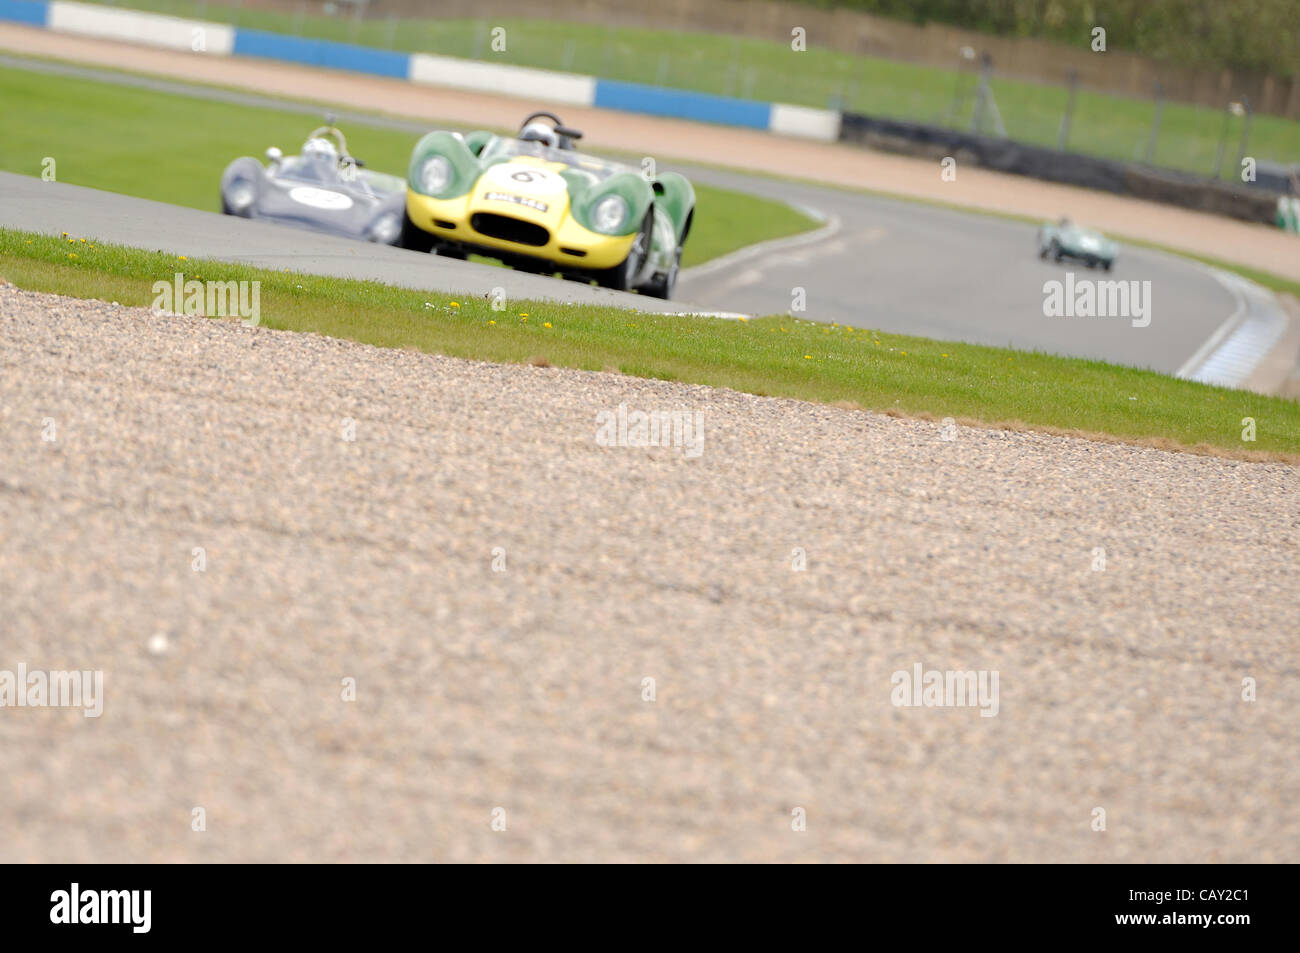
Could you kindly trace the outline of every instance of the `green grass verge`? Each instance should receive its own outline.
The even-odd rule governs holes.
[[[826,402],[848,402],[865,409],[1082,433],[1179,448],[1197,448],[1235,456],[1300,461],[1300,402],[1187,382],[1156,373],[1087,360],[949,342],[772,317],[741,322],[643,313],[612,308],[523,301],[497,312],[483,299],[456,300],[443,293],[405,290],[378,284],[267,270],[9,230],[0,230],[0,274],[19,287],[143,306],[153,303],[152,284],[183,272],[188,279],[261,281],[262,322],[266,327],[319,333],[385,347],[405,347],[459,357],[509,363],[543,359],[553,365],[727,387],[752,393]],[[1242,442],[1242,418],[1256,419],[1257,442]]]
[[[227,163],[241,155],[261,156],[270,144],[295,153],[314,123],[310,118],[289,111],[241,106],[199,98],[0,67],[0,101],[5,103],[5,133],[0,139],[0,169],[31,175],[41,174],[44,157],[54,158],[57,180],[212,211],[219,211],[219,179]],[[711,186],[698,185],[696,220],[682,257],[685,268],[755,243],[796,234],[818,227],[814,220],[785,204]],[[350,150],[374,169],[404,174],[417,135],[356,124],[345,129]]]
[[[974,74],[826,50],[810,36],[808,51],[794,52],[788,43],[702,33],[684,33],[540,19],[354,19],[350,16],[299,15],[196,0],[128,0],[120,5],[240,25],[244,27],[398,50],[477,58],[754,99],[837,108],[929,123],[968,125],[973,108]],[[1155,112],[1154,102],[1083,91],[1078,96],[1069,141],[1071,149],[1115,159],[1134,160],[1144,157]],[[1163,110],[1153,164],[1209,175],[1213,171],[1223,124],[1223,110],[1169,102]],[[1010,138],[1054,147],[1069,94],[1064,86],[995,77],[992,89]],[[1254,117],[1248,151],[1252,156],[1290,162],[1300,160],[1300,123],[1273,116]],[[1235,165],[1242,121],[1234,118],[1229,128],[1223,174],[1228,178],[1240,172]],[[490,29],[505,28],[506,50],[492,51]]]

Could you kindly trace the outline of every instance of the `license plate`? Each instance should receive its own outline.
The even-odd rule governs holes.
[[[484,195],[485,200],[507,202],[524,206],[540,212],[545,212],[549,209],[547,204],[538,200],[527,197],[501,192],[489,192]]]

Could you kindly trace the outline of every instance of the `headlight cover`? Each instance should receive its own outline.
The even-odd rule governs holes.
[[[446,189],[451,180],[453,170],[450,162],[445,156],[435,155],[425,161],[420,170],[419,178],[422,191],[428,194],[435,195]]]
[[[627,202],[620,195],[609,195],[600,199],[592,209],[592,224],[596,231],[607,234],[616,234],[619,230],[627,216],[628,210]]]

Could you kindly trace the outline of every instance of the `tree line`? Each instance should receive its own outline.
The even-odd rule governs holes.
[[[924,25],[931,22],[1005,36],[1040,38],[1070,43],[1088,43],[1094,27],[1105,27],[1108,49],[1123,49],[1186,67],[1214,67],[1261,72],[1289,78],[1300,70],[1300,0],[792,0],[824,9],[844,8]]]

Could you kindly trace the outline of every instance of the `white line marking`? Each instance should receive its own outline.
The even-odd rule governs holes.
[[[1265,288],[1238,275],[1207,267],[1210,274],[1232,293],[1238,302],[1237,310],[1176,373],[1177,377],[1225,387],[1239,387],[1246,381],[1285,332],[1290,320],[1281,310],[1274,295]]]
[[[700,265],[682,270],[678,280],[694,279],[775,251],[788,249],[823,241],[838,233],[841,227],[841,220],[834,215],[825,217],[826,224],[821,228],[814,231],[790,237],[770,240],[743,248]]]
[[[1247,305],[1241,290],[1232,283],[1219,278],[1222,273],[1214,269],[1208,269],[1233,296],[1237,303],[1237,307],[1233,313],[1173,375],[1179,378],[1189,378],[1192,371],[1203,363],[1211,351],[1215,349],[1223,339],[1242,319],[1246,312]]]

